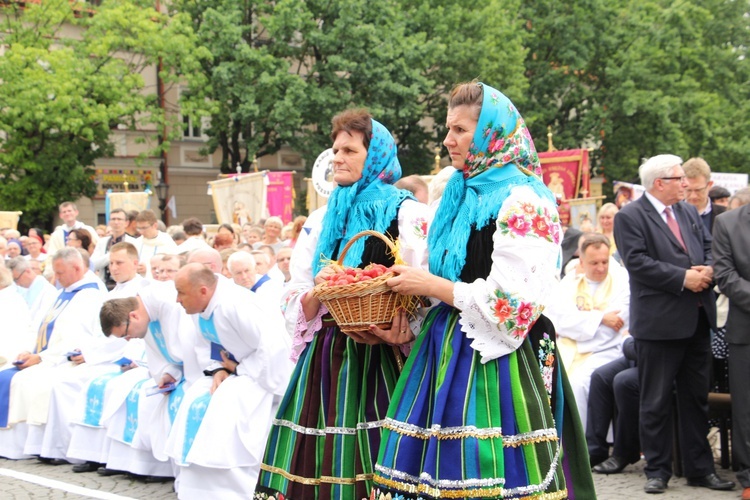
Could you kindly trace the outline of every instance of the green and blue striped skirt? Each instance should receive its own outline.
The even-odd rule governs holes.
[[[341,332],[330,317],[324,318],[323,328],[306,347],[298,362],[270,433],[255,495],[256,499],[368,499],[372,487],[373,467],[379,447],[382,427],[402,362],[401,354],[388,345],[371,346],[357,343]]]
[[[458,309],[442,304],[429,313],[396,388],[384,427],[371,499],[502,498],[595,498],[584,437],[566,377],[557,362],[554,327],[544,316],[539,319],[520,348],[512,353],[484,364],[460,328]]]

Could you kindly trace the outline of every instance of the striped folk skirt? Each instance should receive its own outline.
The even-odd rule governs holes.
[[[458,324],[458,310],[441,303],[429,313],[396,388],[384,427],[371,499],[496,498],[595,498],[585,441],[573,400],[565,401],[569,391],[566,376],[557,363],[554,327],[544,316],[539,319],[520,348],[513,353],[483,364]],[[562,431],[564,426],[572,428],[567,432]]]
[[[388,346],[371,346],[357,343],[341,332],[330,317],[324,318],[323,328],[308,345],[300,357],[270,433],[255,495],[255,499],[346,499],[359,500],[369,497],[372,487],[373,467],[379,447],[383,423],[402,363],[401,354]]]

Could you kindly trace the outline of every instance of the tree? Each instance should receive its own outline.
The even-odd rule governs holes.
[[[637,169],[643,158],[667,152],[684,156],[704,156],[715,170],[731,171],[741,166],[750,151],[746,131],[750,125],[748,115],[749,70],[746,55],[750,33],[746,3],[731,0],[691,1],[622,0],[618,1],[588,0],[566,3],[538,0],[526,4],[522,14],[527,20],[529,54],[525,62],[530,86],[525,104],[533,137],[544,137],[548,125],[553,127],[557,148],[574,148],[589,144],[596,147],[593,159],[609,180],[637,180]]]
[[[408,32],[405,17],[394,0],[344,0],[299,2],[295,0],[281,0],[275,4],[274,12],[265,20],[272,43],[271,47],[275,55],[291,62],[296,75],[304,82],[304,97],[298,104],[305,128],[292,138],[291,145],[304,155],[309,166],[319,153],[331,146],[329,137],[331,118],[337,113],[349,107],[364,106],[396,136],[399,146],[399,156],[404,166],[431,160],[426,145],[430,138],[421,122],[426,112],[424,96],[433,92],[433,84],[424,68],[425,34]]]
[[[181,71],[190,71],[201,52],[196,47],[190,26],[181,15],[167,17],[155,11],[151,3],[136,0],[105,1],[93,11],[87,9],[85,4],[72,4],[67,0],[47,0],[39,3],[4,3],[2,8],[5,50],[0,60],[0,105],[4,111],[0,115],[0,194],[5,210],[22,210],[24,223],[48,226],[59,202],[94,195],[93,166],[96,159],[113,155],[114,149],[110,141],[111,131],[117,127],[135,130],[147,124],[168,140],[165,130],[179,131],[159,105],[159,96],[146,90],[142,72],[150,67],[156,68],[160,57],[163,64],[162,76],[167,82],[175,81]],[[79,33],[72,37],[62,31],[72,29]],[[167,142],[153,148],[168,147]]]
[[[209,118],[205,132],[208,137],[207,152],[212,153],[220,148],[222,153],[221,168],[222,173],[234,173],[236,164],[240,164],[244,172],[248,172],[253,158],[275,153],[284,145],[289,143],[302,126],[301,114],[297,103],[303,100],[303,83],[290,69],[290,61],[274,56],[270,47],[272,43],[264,26],[266,18],[274,6],[269,2],[249,0],[211,0],[207,1],[177,0],[172,3],[172,8],[189,16],[201,45],[210,51],[211,57],[203,60],[198,73],[185,75],[189,91],[182,103],[182,114]]]

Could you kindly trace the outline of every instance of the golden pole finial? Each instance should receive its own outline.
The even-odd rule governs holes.
[[[253,156],[252,165],[254,172],[258,172],[258,163],[257,158],[255,155]]]
[[[441,162],[441,158],[440,153],[441,149],[438,145],[434,149],[435,154],[434,161],[434,167],[431,173],[431,174],[435,175],[440,172],[441,168],[440,164]]]
[[[547,130],[548,146],[548,150],[546,151],[550,152],[557,151],[557,149],[553,144],[553,139],[552,126],[548,124]]]

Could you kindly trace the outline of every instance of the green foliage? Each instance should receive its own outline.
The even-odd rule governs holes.
[[[209,138],[207,148],[209,153],[221,148],[222,153],[221,169],[223,173],[234,172],[238,162],[247,173],[254,155],[258,157],[274,153],[290,142],[302,124],[299,111],[295,103],[303,97],[302,83],[290,70],[290,62],[271,53],[263,21],[270,8],[269,2],[255,1],[217,0],[210,1],[178,0],[172,3],[172,8],[189,16],[199,41],[210,53],[212,57],[204,59],[198,73],[185,75],[190,90],[181,101],[182,113],[197,118],[210,116],[210,125],[205,131]]]
[[[154,9],[131,1],[105,1],[92,16],[82,5],[72,5],[66,0],[46,0],[40,4],[29,3],[22,10],[15,3],[5,5],[3,11],[6,50],[0,60],[0,104],[4,110],[0,117],[0,196],[5,210],[23,210],[24,223],[46,225],[59,202],[93,195],[95,187],[92,179],[94,160],[113,155],[110,132],[118,126],[133,129],[144,125],[157,126],[162,132],[168,125],[168,119],[159,107],[157,96],[144,91],[144,72],[155,69],[160,57],[164,58],[165,78],[175,78],[179,71],[195,67],[197,51],[186,19],[180,16],[168,18],[157,13]]]
[[[750,33],[747,3],[731,0],[690,1],[680,0],[585,0],[568,3],[539,0],[526,3],[522,14],[528,21],[527,42],[529,49],[526,66],[530,84],[529,93],[523,104],[533,137],[545,137],[547,125],[553,126],[555,146],[561,149],[590,145],[595,147],[594,162],[609,180],[637,180],[637,168],[643,159],[661,153],[672,153],[684,157],[703,156],[716,172],[750,171],[747,159],[750,152],[748,102],[750,95],[750,67],[746,56]]]

